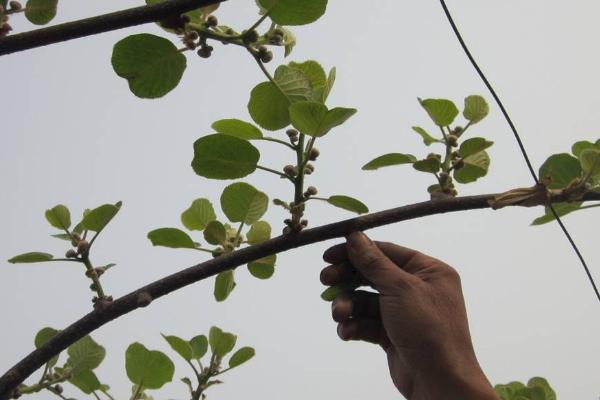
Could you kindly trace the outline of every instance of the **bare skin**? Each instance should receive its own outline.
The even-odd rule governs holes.
[[[469,331],[465,306],[458,272],[441,261],[413,250],[389,243],[373,242],[360,231],[347,236],[347,242],[330,248],[324,254],[323,259],[330,264],[321,271],[321,282],[326,285],[334,285],[356,281],[373,287],[377,293],[358,290],[337,296],[332,305],[332,317],[338,324],[337,333],[344,340],[360,340],[380,345],[386,353],[391,376],[396,387],[409,400],[499,400],[476,359]]]

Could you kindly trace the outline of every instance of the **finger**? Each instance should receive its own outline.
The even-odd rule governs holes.
[[[351,320],[339,323],[337,330],[338,335],[341,339],[346,341],[353,340],[358,340],[380,345],[385,348],[389,342],[381,321],[362,319],[358,319],[354,320]]]
[[[325,285],[331,286],[346,283],[354,282],[366,285],[368,283],[360,273],[348,263],[338,264],[328,266],[323,269],[320,274],[320,281]]]
[[[341,243],[331,247],[324,252],[323,257],[324,261],[333,264],[340,264],[348,260],[346,249],[346,243]]]
[[[390,292],[397,290],[398,286],[410,282],[415,279],[412,275],[403,270],[391,260],[365,235],[361,232],[354,232],[347,237],[347,249],[348,259],[352,264],[368,281],[373,283],[376,289],[382,293]]]
[[[389,258],[397,265],[404,270],[412,274],[413,274],[433,265],[441,262],[438,260],[428,256],[418,251],[391,243],[387,242],[375,242],[377,247]]]
[[[342,294],[336,297],[332,304],[332,317],[335,322],[342,322],[351,319],[361,319],[380,320],[381,318],[379,303],[379,296],[375,293],[363,291],[354,291],[354,292]]]

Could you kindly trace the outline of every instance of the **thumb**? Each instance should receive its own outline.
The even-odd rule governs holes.
[[[373,284],[378,291],[385,293],[398,288],[398,284],[409,280],[413,277],[397,265],[392,261],[362,232],[354,232],[346,237],[347,243],[346,245],[348,258],[354,268],[362,274],[367,280]]]

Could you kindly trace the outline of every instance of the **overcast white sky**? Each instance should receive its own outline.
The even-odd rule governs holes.
[[[197,253],[151,247],[145,233],[159,226],[179,226],[179,215],[195,197],[209,197],[216,203],[226,183],[198,178],[190,168],[193,141],[210,131],[212,121],[230,117],[248,118],[246,105],[251,87],[265,79],[251,59],[238,48],[217,46],[209,62],[191,55],[181,86],[161,100],[145,101],[134,97],[110,66],[111,45],[128,34],[145,31],[163,35],[155,26],[149,25],[3,57],[0,61],[3,112],[0,151],[2,194],[0,198],[0,261],[30,250],[64,253],[63,243],[47,236],[53,232],[42,217],[45,209],[62,202],[78,215],[83,208],[123,199],[124,207],[95,249],[95,262],[119,264],[103,281],[108,292],[116,296],[202,260]],[[488,210],[432,217],[374,230],[371,236],[413,247],[449,262],[461,272],[474,341],[480,361],[491,381],[498,383],[547,376],[561,399],[596,399],[600,394],[598,359],[600,352],[600,308],[570,247],[554,224],[536,228],[527,226],[542,210],[510,209],[493,212]],[[428,151],[409,127],[430,124],[416,97],[448,97],[460,104],[466,95],[481,94],[490,98],[460,50],[437,1],[331,1],[326,16],[311,26],[295,29],[299,42],[291,60],[318,59],[325,67],[338,66],[338,80],[328,104],[358,108],[359,112],[350,122],[321,141],[316,173],[309,180],[324,194],[356,195],[374,211],[426,199],[429,177],[405,166],[369,173],[359,167],[373,157],[393,150],[426,156]],[[140,341],[150,348],[170,352],[160,333],[191,337],[216,325],[238,334],[238,344],[255,346],[257,358],[223,377],[226,383],[209,391],[209,399],[399,399],[389,378],[384,355],[377,347],[363,344],[338,341],[328,305],[320,299],[321,252],[334,241],[280,255],[276,276],[266,283],[252,278],[243,267],[237,275],[238,286],[229,300],[219,305],[212,299],[212,280],[193,285],[100,329],[92,336],[109,351],[97,374],[120,400],[126,397],[130,387],[124,371],[124,351],[130,342]],[[599,6],[597,1],[515,0],[466,0],[448,2],[470,46],[507,105],[537,166],[550,154],[567,151],[575,140],[600,138],[599,58],[597,48]],[[88,311],[90,294],[83,273],[69,264],[10,265],[0,262],[0,370],[4,371],[32,349],[34,333],[43,326],[64,327]],[[496,106],[489,118],[472,131],[495,141],[490,176],[459,191],[464,194],[493,192],[532,184],[515,143]],[[600,281],[600,253],[593,224],[599,215],[590,209],[565,220]],[[134,1],[89,2],[61,0],[57,23],[140,4]],[[217,15],[223,23],[243,29],[257,18],[253,0],[230,0]],[[280,180],[259,172],[245,180],[276,197],[289,196],[289,188]],[[317,203],[307,211],[312,226],[352,216]],[[185,387],[177,380],[154,394],[156,399],[185,399]],[[263,146],[263,163],[279,169],[287,161],[270,145]],[[279,229],[284,214],[272,207],[266,218]],[[172,352],[177,378],[190,374],[185,365]],[[12,18],[17,32],[32,28]],[[75,389],[67,389],[76,398],[84,397]],[[271,69],[283,58],[278,52]]]

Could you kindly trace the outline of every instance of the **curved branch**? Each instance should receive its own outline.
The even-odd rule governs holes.
[[[161,2],[153,5],[142,6],[62,24],[0,38],[0,56],[60,42],[115,30],[161,20],[172,15],[178,15],[202,7],[222,2],[227,0],[173,0]]]
[[[490,202],[498,195],[494,194],[430,200],[370,214],[306,230],[294,235],[282,236],[224,255],[185,269],[149,284],[103,306],[99,307],[57,334],[43,346],[31,353],[15,365],[0,378],[0,400],[6,400],[19,384],[52,358],[67,348],[71,344],[109,322],[139,308],[148,306],[153,300],[219,273],[276,253],[343,236],[358,230],[362,231],[406,220],[450,212],[490,208]],[[600,193],[587,193],[582,200],[600,200]],[[563,202],[568,197],[560,193],[552,196],[551,202]]]

